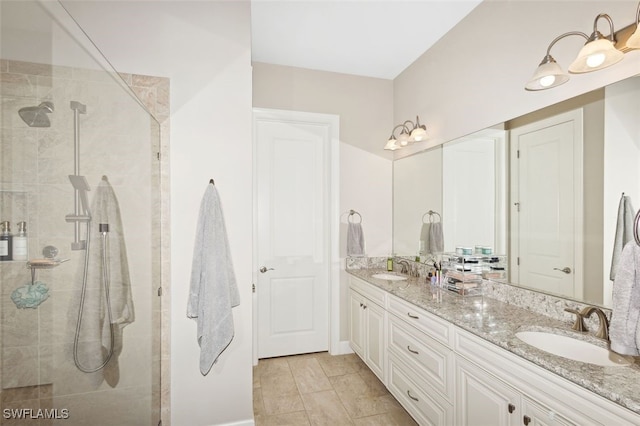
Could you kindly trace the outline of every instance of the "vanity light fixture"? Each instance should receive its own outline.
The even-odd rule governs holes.
[[[592,35],[588,36],[584,33],[576,31],[567,32],[557,37],[550,43],[545,56],[531,78],[525,86],[526,90],[532,91],[543,90],[558,86],[569,80],[569,75],[565,73],[550,54],[551,48],[560,40],[568,36],[577,35],[586,39],[586,43],[580,51],[577,57],[569,67],[568,71],[572,74],[592,72],[613,65],[622,60],[626,51],[632,49],[640,49],[640,32],[637,27],[640,20],[640,2],[636,14],[636,22],[615,33],[613,21],[609,15],[602,13],[597,15],[594,22]],[[606,37],[596,28],[600,18],[608,21],[610,29],[610,35]],[[631,26],[636,26],[634,34],[629,36]],[[623,47],[617,47],[616,42]]]
[[[407,119],[404,123],[395,126],[390,137],[385,146],[384,149],[393,151],[406,146],[411,143],[423,141],[427,138],[426,126],[420,124],[419,118],[417,115],[415,123]],[[394,132],[398,129],[402,129],[397,139]]]
[[[633,34],[629,38],[626,43],[626,47],[633,49],[640,49],[640,2],[639,2],[636,14],[636,28]]]

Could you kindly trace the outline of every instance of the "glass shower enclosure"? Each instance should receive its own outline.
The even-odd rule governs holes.
[[[0,424],[69,425],[159,425],[161,409],[161,294],[161,221],[160,164],[161,138],[159,112],[166,104],[159,93],[168,93],[168,80],[115,72],[58,2],[2,1],[0,8]]]

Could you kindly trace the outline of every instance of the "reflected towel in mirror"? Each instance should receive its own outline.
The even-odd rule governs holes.
[[[347,256],[363,256],[365,253],[365,245],[363,231],[361,223],[357,223],[349,222],[347,228]]]
[[[635,216],[630,197],[623,195],[621,198],[619,203],[614,244],[610,273],[610,280],[613,281],[616,277],[617,266],[623,249],[629,241],[634,241],[633,230],[633,224]]]

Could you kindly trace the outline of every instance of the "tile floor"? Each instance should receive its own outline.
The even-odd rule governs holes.
[[[254,408],[256,426],[313,425],[358,425],[405,426],[417,424],[387,390],[356,354],[332,356],[325,352],[260,360],[253,372]]]

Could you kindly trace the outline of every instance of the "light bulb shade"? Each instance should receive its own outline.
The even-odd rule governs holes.
[[[399,136],[397,140],[397,144],[398,144],[402,147],[407,146],[409,142],[410,137],[408,136],[410,135],[403,131]]]
[[[580,51],[577,57],[568,69],[570,73],[584,73],[594,71],[608,67],[622,60],[624,56],[623,52],[616,49],[614,45],[610,40],[604,38],[600,38],[586,43]]]
[[[543,90],[558,86],[568,81],[570,77],[567,73],[565,73],[559,65],[551,58],[549,62],[544,62],[538,67],[529,81],[525,86],[525,89],[531,91]]]
[[[633,34],[632,34],[626,42],[626,46],[629,48],[634,49],[640,49],[640,27],[637,27]]]
[[[427,134],[426,130],[423,125],[422,127],[418,127],[414,128],[411,132],[411,139],[416,142],[419,142],[424,140],[427,138]]]
[[[399,147],[396,143],[397,141],[392,136],[387,142],[384,148],[385,150],[389,150],[393,151],[397,149],[399,149]]]

